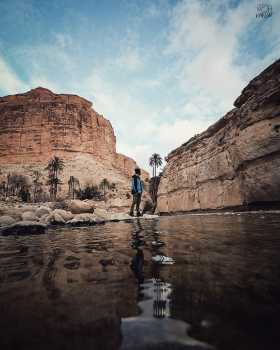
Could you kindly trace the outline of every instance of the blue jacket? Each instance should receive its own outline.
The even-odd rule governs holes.
[[[143,191],[143,187],[140,177],[136,175],[133,175],[132,178],[132,194],[137,193],[142,193]]]

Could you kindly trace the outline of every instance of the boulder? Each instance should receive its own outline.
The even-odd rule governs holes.
[[[47,222],[49,222],[54,225],[64,225],[66,222],[62,216],[60,214],[53,212],[49,217],[47,220]]]
[[[36,207],[31,205],[26,205],[26,204],[21,207],[20,208],[22,212],[34,212],[36,211]]]
[[[42,234],[46,232],[47,226],[41,223],[40,223],[33,221],[21,221],[11,225],[0,228],[0,234],[4,236],[11,235],[33,235]]]
[[[81,213],[83,214],[79,214],[75,215],[73,219],[68,221],[67,223],[74,226],[87,225],[92,225],[98,222],[98,220],[94,214],[86,213]]]
[[[46,215],[41,216],[39,220],[39,222],[47,225],[51,224],[51,214],[44,214]]]
[[[39,221],[39,219],[36,215],[34,211],[25,211],[27,212],[23,212],[21,216],[22,216],[22,220],[25,221]]]
[[[53,214],[57,214],[66,221],[72,220],[74,218],[74,214],[73,214],[69,211],[68,211],[61,209],[55,209],[53,212]]]
[[[15,223],[16,221],[15,219],[10,216],[6,215],[2,215],[4,216],[0,216],[0,227],[3,226],[7,226]]]
[[[22,208],[4,208],[6,209],[2,210],[2,214],[5,215],[12,217],[17,223],[17,221],[21,221],[22,219],[22,215],[23,211]]]
[[[48,207],[44,206],[40,206],[35,212],[36,216],[40,218],[45,215],[48,214],[48,216],[51,212],[51,209]]]
[[[111,213],[109,213],[106,209],[96,208],[95,207],[94,213],[96,217],[104,220],[109,220],[111,215],[113,214]]]
[[[109,221],[122,221],[133,220],[134,218],[129,215],[130,214],[124,213],[112,213],[109,218]]]
[[[74,214],[89,213],[93,213],[94,211],[94,205],[93,203],[79,200],[71,200],[67,202],[67,205],[70,211]]]
[[[57,213],[52,212],[51,214],[46,214],[44,215],[40,218],[40,222],[46,225],[62,225],[66,224],[66,222],[62,216]]]

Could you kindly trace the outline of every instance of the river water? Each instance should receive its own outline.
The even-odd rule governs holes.
[[[84,349],[202,349],[210,347],[229,350],[278,349],[280,345],[279,319],[280,311],[280,214],[272,213],[187,215],[149,220],[138,219],[132,222],[109,223],[99,226],[79,228],[58,228],[40,236],[0,237],[0,349]],[[166,260],[162,256],[174,259]]]

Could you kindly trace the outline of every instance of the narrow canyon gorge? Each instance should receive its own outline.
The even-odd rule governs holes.
[[[234,108],[204,132],[195,136],[181,146],[171,152],[167,157],[167,163],[160,181],[157,212],[162,214],[200,210],[219,209],[252,205],[257,204],[280,203],[280,177],[279,173],[280,165],[280,60],[277,60],[249,83],[234,103]]]

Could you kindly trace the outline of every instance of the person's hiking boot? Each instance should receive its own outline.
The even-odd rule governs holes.
[[[133,212],[130,212],[129,215],[133,217],[134,216]]]
[[[137,217],[141,217],[143,215],[139,212],[137,212]]]

